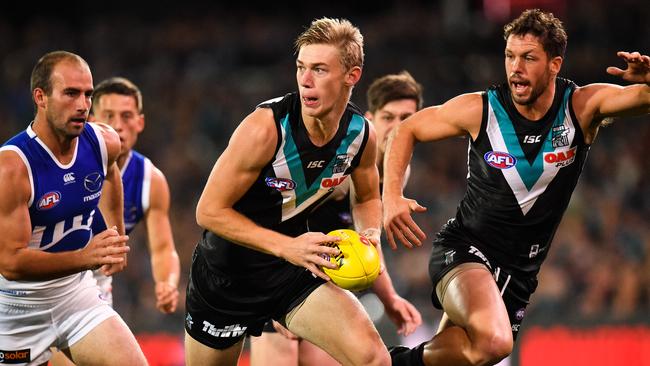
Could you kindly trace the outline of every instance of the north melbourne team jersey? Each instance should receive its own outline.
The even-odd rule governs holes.
[[[32,234],[28,245],[31,249],[53,252],[71,251],[83,248],[88,244],[92,236],[91,229],[93,218],[99,211],[97,206],[101,195],[101,191],[107,168],[107,149],[99,127],[91,123],[87,123],[77,140],[72,160],[67,164],[63,164],[57,160],[53,153],[35,133],[31,126],[5,143],[0,149],[13,151],[18,154],[24,163],[29,174],[31,193],[28,203]],[[0,275],[0,295],[19,296],[28,296],[35,290],[54,290],[67,286],[80,278],[78,273],[58,279],[46,281],[9,281]]]
[[[368,139],[368,123],[359,109],[352,104],[348,105],[340,121],[338,130],[333,138],[326,145],[319,147],[314,145],[309,138],[301,116],[301,105],[298,93],[292,93],[260,104],[257,108],[269,108],[273,111],[278,137],[274,156],[262,170],[250,188],[234,206],[236,210],[263,227],[278,231],[293,237],[297,236],[308,231],[306,219],[312,209],[330,194],[339,185],[346,181],[353,170],[359,163]],[[271,262],[285,262],[283,260],[222,239],[206,230],[199,247],[212,267],[231,268],[236,271],[244,271],[251,266],[262,266]]]
[[[146,157],[135,150],[131,150],[123,167],[120,172],[123,185],[124,201],[124,217],[125,231],[127,235],[133,230],[137,223],[141,221],[149,207],[150,201],[151,177],[152,165],[151,161]],[[95,235],[107,229],[107,226],[100,212],[98,211],[93,223],[93,231]]]
[[[483,118],[480,132],[475,141],[470,142],[468,153],[468,178],[467,191],[459,206],[455,220],[450,220],[441,234],[441,239],[452,237],[459,230],[473,239],[479,248],[487,251],[515,269],[527,273],[536,273],[545,257],[553,237],[579,178],[589,149],[574,113],[571,98],[576,86],[569,80],[557,78],[555,96],[552,106],[543,118],[537,121],[530,121],[519,114],[514,106],[507,83],[489,89],[483,96]]]

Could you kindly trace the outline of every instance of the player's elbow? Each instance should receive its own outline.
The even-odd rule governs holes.
[[[196,222],[201,228],[215,232],[223,225],[225,221],[223,215],[220,215],[219,213],[212,210],[208,210],[198,205],[196,212]]]
[[[23,279],[20,272],[18,267],[14,261],[9,261],[3,260],[0,264],[0,273],[6,280],[13,281],[17,281]]]

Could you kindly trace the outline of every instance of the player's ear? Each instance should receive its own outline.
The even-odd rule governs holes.
[[[32,91],[33,95],[33,99],[35,104],[40,108],[45,108],[45,107],[47,103],[47,96],[44,90],[40,88],[36,88]]]
[[[373,121],[373,115],[370,111],[366,111],[364,115],[364,117],[370,121]]]
[[[139,133],[143,131],[145,126],[145,116],[144,114],[140,114],[138,119],[137,128],[137,132]]]
[[[561,69],[563,59],[561,56],[557,56],[550,60],[550,70],[552,75],[558,75]]]
[[[362,71],[361,67],[357,66],[353,66],[346,74],[345,83],[346,85],[351,87],[355,85],[360,79],[361,77]]]

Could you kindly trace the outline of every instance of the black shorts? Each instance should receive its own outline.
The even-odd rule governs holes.
[[[512,329],[513,336],[515,340],[519,331],[530,297],[537,287],[537,280],[535,276],[525,276],[516,274],[509,270],[504,269],[502,265],[494,260],[487,251],[470,242],[458,239],[454,240],[445,239],[444,241],[438,240],[434,241],[429,264],[429,273],[434,287],[431,297],[433,305],[439,309],[443,309],[435,290],[436,285],[449,271],[463,263],[480,263],[486,265],[492,274],[500,291],[507,310]]]
[[[264,288],[264,278],[255,278],[251,276],[235,276],[211,271],[199,253],[195,250],[187,288],[185,329],[192,338],[209,347],[217,349],[225,349],[235,344],[247,335],[257,336],[261,334],[264,324],[272,319],[282,322],[285,315],[304,300],[314,290],[325,282],[305,269],[289,264],[284,269],[292,279],[278,288]]]

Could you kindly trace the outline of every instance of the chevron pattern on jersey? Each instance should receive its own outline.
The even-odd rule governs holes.
[[[575,153],[575,149],[570,149],[575,135],[575,131],[568,112],[568,98],[571,90],[567,89],[563,97],[563,105],[554,121],[553,126],[547,135],[543,136],[544,140],[543,145],[532,164],[526,159],[518,139],[511,119],[497,97],[496,92],[492,90],[488,91],[489,106],[486,132],[494,151],[509,153],[517,159],[514,168],[502,169],[503,175],[515,196],[524,215],[532,208],[538,197],[542,194],[561,168],[571,163],[570,161],[565,165],[557,161],[556,154],[566,157]],[[559,144],[554,132],[560,132],[567,136],[567,140]]]
[[[345,178],[344,172],[333,172],[336,161],[336,156],[347,155],[350,161],[360,152],[365,132],[365,119],[357,114],[353,115],[348,127],[347,134],[338,147],[335,156],[323,169],[318,178],[309,185],[307,185],[303,168],[303,163],[298,152],[298,148],[292,137],[291,126],[288,115],[281,120],[282,144],[278,150],[273,166],[276,176],[293,180],[296,184],[295,189],[282,192],[283,201],[282,214],[282,222],[298,214],[327,194],[329,190],[321,188],[321,181],[326,178]]]

